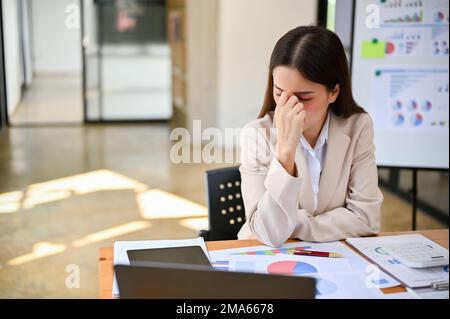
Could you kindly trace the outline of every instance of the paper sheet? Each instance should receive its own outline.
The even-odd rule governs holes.
[[[415,289],[408,289],[408,292],[412,295],[417,299],[449,299],[449,290],[438,290],[431,288],[417,288]]]
[[[390,274],[402,282],[407,286],[412,288],[429,286],[434,282],[447,280],[449,279],[448,266],[434,267],[418,269],[410,268],[400,263],[398,260],[394,259],[382,249],[383,244],[402,241],[417,241],[419,240],[428,242],[431,245],[438,245],[422,235],[412,234],[414,235],[383,236],[381,237],[359,238],[350,238],[346,240],[353,246]]]
[[[210,252],[211,259],[215,269],[234,271],[262,273],[313,277],[317,279],[316,298],[389,298],[384,296],[380,289],[400,285],[398,281],[386,274],[357,254],[345,245],[339,242],[321,243],[298,242],[283,245],[279,250],[266,246],[248,247],[215,251]],[[286,253],[288,248],[301,247],[312,250],[334,252],[343,254],[346,258],[328,258],[292,255]]]
[[[176,240],[162,240],[140,241],[119,241],[114,243],[114,265],[129,265],[130,263],[127,254],[127,250],[138,249],[164,248],[173,247],[200,246],[203,250],[210,261],[211,259],[207,249],[204,241],[202,237],[199,237],[194,239]],[[114,275],[113,288],[112,293],[114,297],[119,297],[119,291],[116,279]]]

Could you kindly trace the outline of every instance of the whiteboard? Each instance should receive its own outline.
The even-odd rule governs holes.
[[[368,111],[374,122],[376,154],[377,165],[383,166],[449,169],[449,0],[357,0],[355,10],[352,61],[352,78],[355,100]]]

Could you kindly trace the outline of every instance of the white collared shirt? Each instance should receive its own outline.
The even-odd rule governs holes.
[[[311,180],[313,196],[314,210],[316,210],[318,205],[319,182],[322,169],[325,163],[325,158],[328,136],[330,116],[330,112],[329,111],[324,124],[315,145],[313,150],[306,138],[302,135],[300,144],[305,156],[309,170],[309,173]]]

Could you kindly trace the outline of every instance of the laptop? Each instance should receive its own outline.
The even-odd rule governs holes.
[[[203,265],[197,265],[151,262],[135,262],[135,265],[115,265],[114,269],[121,299],[313,299],[315,295],[315,278],[280,275],[222,271],[213,269]]]
[[[159,262],[179,264],[185,264],[202,265],[212,267],[206,255],[203,250],[200,246],[188,246],[184,247],[179,247],[157,248],[148,249],[128,250],[127,255],[129,259],[131,265],[135,265],[136,262]]]

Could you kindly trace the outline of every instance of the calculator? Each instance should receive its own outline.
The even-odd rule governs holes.
[[[430,243],[421,241],[409,241],[407,242],[387,243],[383,245],[383,250],[390,255],[405,265],[412,268],[422,268],[438,266],[449,265],[449,257],[448,250],[438,245],[434,245]]]

